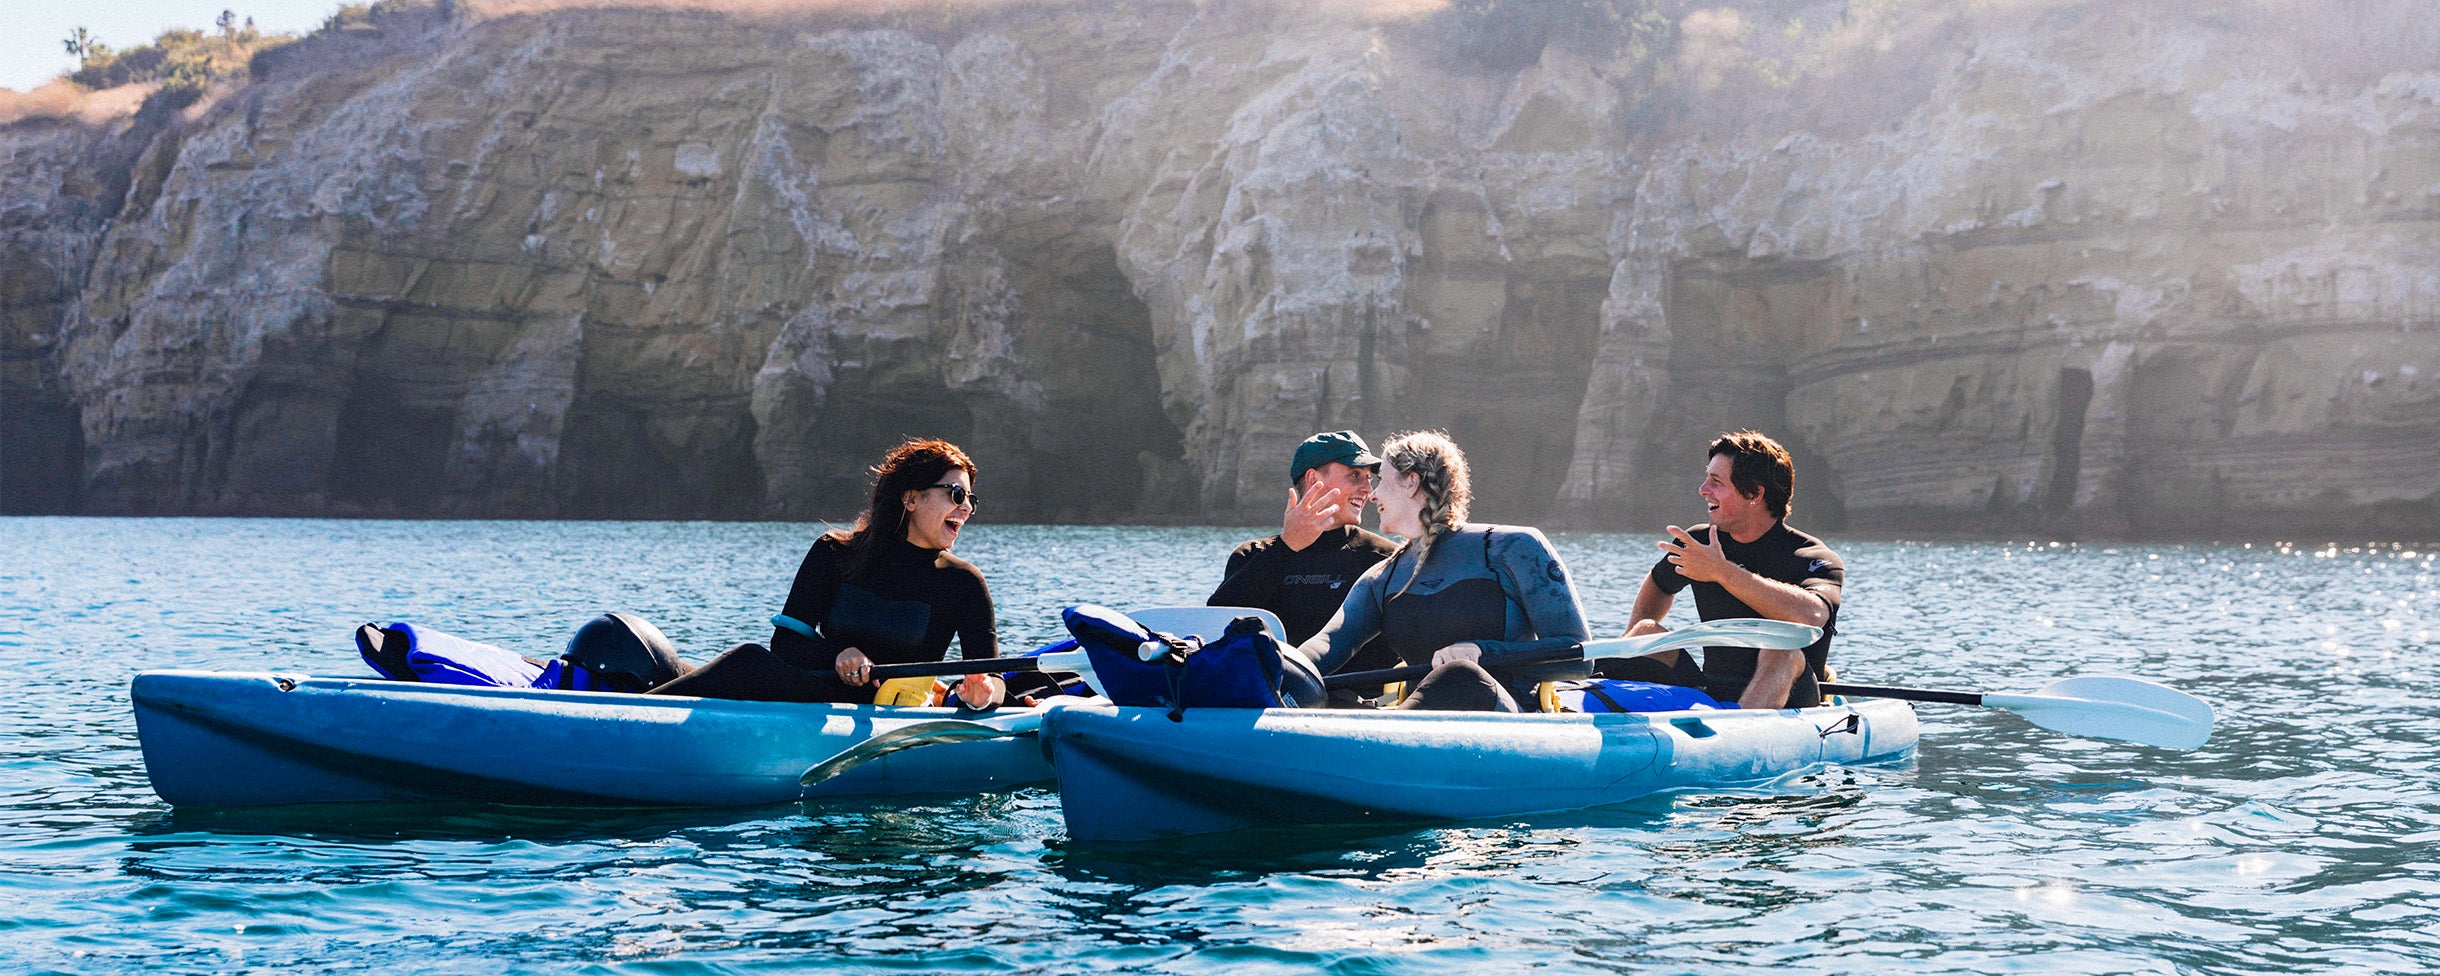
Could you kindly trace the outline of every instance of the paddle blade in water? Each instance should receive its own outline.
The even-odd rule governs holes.
[[[2194,749],[2207,742],[2215,717],[2210,706],[2198,698],[2152,682],[2117,676],[2084,676],[2059,681],[2030,694],[1985,694],[1982,704],[2012,711],[2041,727],[2072,734],[2122,740],[2173,749]]]

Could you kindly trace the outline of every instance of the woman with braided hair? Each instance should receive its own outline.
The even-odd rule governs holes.
[[[1497,654],[1538,639],[1584,640],[1589,632],[1564,566],[1538,529],[1466,522],[1471,493],[1465,454],[1441,432],[1399,434],[1383,446],[1381,477],[1372,494],[1384,531],[1406,539],[1394,556],[1360,576],[1330,624],[1294,650],[1316,672],[1290,667],[1297,683],[1318,685],[1318,674],[1329,674],[1377,634],[1408,664],[1435,666],[1398,708],[1516,711],[1537,701],[1530,691],[1538,682],[1585,676],[1590,670],[1583,661],[1571,661],[1516,669],[1497,681],[1477,663],[1487,653]],[[1298,701],[1321,701],[1317,687],[1291,689]]]

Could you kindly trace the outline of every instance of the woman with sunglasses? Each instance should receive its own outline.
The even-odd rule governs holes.
[[[1297,648],[1291,665],[1298,701],[1322,701],[1319,676],[1333,672],[1376,635],[1408,664],[1434,667],[1397,707],[1434,710],[1520,711],[1538,709],[1532,688],[1541,681],[1582,677],[1590,672],[1587,664],[1577,660],[1515,669],[1496,679],[1478,663],[1485,656],[1549,638],[1582,641],[1590,634],[1563,564],[1536,528],[1468,522],[1470,470],[1463,452],[1443,434],[1434,432],[1399,434],[1380,451],[1384,463],[1372,496],[1383,530],[1406,540],[1390,559],[1376,564],[1353,584],[1337,615],[1318,633]],[[1304,671],[1293,664],[1311,662],[1316,670]]]
[[[968,659],[995,657],[998,649],[992,599],[980,570],[949,552],[976,508],[974,462],[954,444],[931,438],[904,442],[877,464],[870,503],[852,528],[819,536],[806,554],[775,624],[770,646],[743,644],[685,676],[655,688],[652,693],[763,701],[871,703],[879,687],[870,674],[875,665],[944,660],[952,636]],[[956,697],[969,707],[981,708],[1000,703],[1007,691],[998,675],[972,675],[959,682]]]

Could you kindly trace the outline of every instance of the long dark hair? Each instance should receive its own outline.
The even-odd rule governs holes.
[[[848,550],[846,578],[863,579],[889,541],[905,538],[909,511],[902,501],[905,492],[924,490],[941,482],[953,470],[964,470],[972,480],[980,474],[976,465],[964,451],[945,440],[911,438],[890,451],[872,470],[874,483],[867,509],[859,515],[853,529],[829,532],[826,537],[844,544]]]

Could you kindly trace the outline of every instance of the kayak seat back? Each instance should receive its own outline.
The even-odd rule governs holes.
[[[1260,608],[1225,606],[1188,606],[1180,605],[1129,609],[1126,615],[1145,628],[1177,636],[1198,636],[1207,643],[1217,641],[1235,621],[1249,617],[1258,619],[1275,639],[1285,633],[1285,627],[1273,612]]]
[[[600,615],[581,626],[569,640],[559,661],[575,667],[562,669],[570,681],[565,686],[585,690],[608,690],[639,693],[687,674],[692,669],[681,659],[670,640],[649,621],[631,613],[611,612]],[[564,687],[556,682],[547,687]]]

